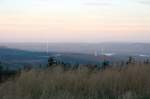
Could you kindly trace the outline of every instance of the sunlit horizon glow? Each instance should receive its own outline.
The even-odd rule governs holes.
[[[150,42],[150,2],[147,0],[89,0],[1,0],[0,3],[0,41],[3,42],[41,42],[45,41],[54,42],[106,42],[112,41],[132,42]]]

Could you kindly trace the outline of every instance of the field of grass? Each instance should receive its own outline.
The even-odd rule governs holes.
[[[150,65],[139,65],[135,64],[137,65],[131,65],[127,66],[124,68],[108,68],[104,70],[100,70],[90,71],[86,68],[78,69],[80,70],[68,71],[63,71],[63,70],[60,66],[56,66],[54,69],[50,68],[46,70],[33,70],[26,72],[25,71],[21,73],[21,75],[14,80],[10,80],[4,83],[0,84],[0,99],[150,99]]]

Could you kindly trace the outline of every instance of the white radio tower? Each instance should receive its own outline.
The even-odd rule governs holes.
[[[101,55],[104,55],[104,50],[105,49],[101,48]]]
[[[48,55],[49,53],[49,42],[47,40],[46,45],[46,51]]]

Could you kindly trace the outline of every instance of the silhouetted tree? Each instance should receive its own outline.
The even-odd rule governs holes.
[[[48,67],[50,67],[57,64],[57,60],[53,57],[49,57],[48,62]]]
[[[106,60],[105,59],[102,63],[102,69],[106,69],[106,66],[107,68],[110,64],[110,62]]]
[[[131,55],[128,59],[127,64],[126,62],[127,66],[129,64],[133,64],[134,63],[134,59]]]

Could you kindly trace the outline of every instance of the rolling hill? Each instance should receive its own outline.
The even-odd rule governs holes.
[[[11,68],[21,68],[26,65],[32,65],[36,67],[40,65],[42,65],[46,66],[48,58],[52,56],[57,58],[60,61],[73,64],[77,63],[82,64],[95,64],[99,63],[105,59],[106,59],[112,62],[121,61],[126,61],[130,55],[131,56],[135,57],[138,60],[143,60],[149,58],[150,58],[150,44],[140,43],[110,43],[92,44],[82,43],[78,44],[64,43],[66,44],[60,43],[58,44],[54,43],[48,44],[48,48],[49,52],[47,54],[46,50],[45,45],[44,43],[6,43],[4,44],[0,44],[0,45],[4,45],[0,47],[0,61],[2,61],[5,66],[9,66]]]

